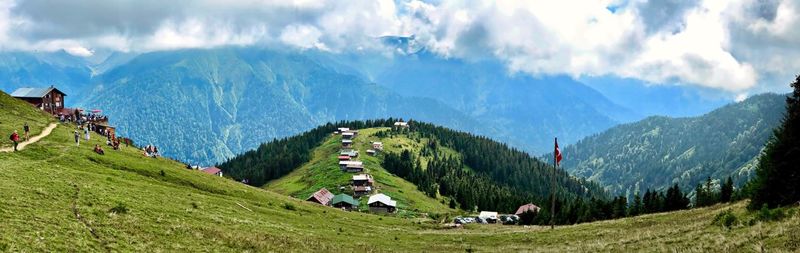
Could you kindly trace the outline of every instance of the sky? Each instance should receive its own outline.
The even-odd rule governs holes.
[[[652,1],[630,0],[558,0],[497,1],[341,0],[173,0],[82,0],[60,1],[38,0],[0,0],[0,51],[50,51],[65,50],[71,54],[88,57],[100,50],[143,52],[189,48],[209,48],[233,45],[249,46],[256,45],[282,47],[300,50],[318,50],[336,53],[386,50],[377,38],[389,35],[407,36],[414,35],[417,42],[442,57],[473,60],[492,59],[504,62],[511,73],[538,75],[565,74],[575,77],[610,76],[641,80],[649,84],[670,84],[693,85],[715,89],[742,97],[767,91],[786,92],[790,82],[800,70],[800,34],[800,0],[668,0]]]

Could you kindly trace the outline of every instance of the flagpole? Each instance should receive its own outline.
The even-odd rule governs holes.
[[[551,230],[554,229],[555,206],[555,189],[556,191],[555,183],[555,179],[557,171],[558,164],[557,151],[556,153],[554,149],[554,169],[553,173],[551,177],[551,218],[550,220]],[[557,146],[557,138],[554,139],[556,140],[554,140]]]

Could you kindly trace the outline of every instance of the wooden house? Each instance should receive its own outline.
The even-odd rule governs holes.
[[[346,172],[355,173],[362,172],[364,171],[364,167],[362,163],[361,165],[360,163],[358,164],[350,164],[346,165],[345,170]]]
[[[347,155],[340,155],[339,157],[338,155],[338,160],[341,161],[347,161],[351,160],[351,157]]]
[[[354,196],[357,197],[369,195],[372,191],[372,187],[370,186],[353,186],[353,188]]]
[[[381,142],[373,142],[372,145],[373,149],[376,150],[383,150],[383,143]]]
[[[352,148],[353,142],[352,140],[347,139],[343,139],[342,142],[342,148],[348,148],[346,149]]]
[[[60,112],[64,109],[64,97],[67,95],[53,86],[46,88],[19,88],[10,94],[11,96],[25,101],[40,109],[53,114]]]
[[[400,121],[396,122],[394,124],[395,129],[396,128],[408,128],[409,126],[407,122],[403,122]]]
[[[347,139],[349,140],[354,138],[355,136],[356,135],[352,132],[345,132],[341,134],[343,139]]]
[[[370,212],[377,213],[392,213],[396,211],[396,207],[397,203],[388,196],[383,194],[376,194],[369,197],[368,204]]]
[[[306,200],[308,201],[317,203],[325,206],[329,205],[331,201],[334,197],[334,195],[325,188],[321,188],[321,189],[314,193],[309,196]]]
[[[375,150],[369,149],[366,151],[368,155],[373,156],[375,156],[377,154]]]
[[[374,182],[374,180],[371,175],[367,174],[357,174],[359,175],[354,175],[352,178],[352,185],[357,186],[373,186]]]
[[[223,176],[223,173],[221,169],[211,166],[213,167],[208,167],[204,168],[201,170],[202,172],[207,174],[214,175],[221,177]]]
[[[340,151],[340,155],[344,155],[348,156],[352,158],[354,158],[358,157],[359,152],[356,150],[348,149],[344,149]]]
[[[348,160],[344,161],[339,161],[339,165],[341,170],[346,170],[348,166],[354,165],[361,166],[363,167],[363,163],[361,161],[357,161]]]
[[[334,196],[330,203],[331,203],[331,206],[349,211],[357,209],[359,205],[359,201],[355,199],[351,196],[346,194],[341,194]]]

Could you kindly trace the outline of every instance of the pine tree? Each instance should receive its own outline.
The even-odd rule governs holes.
[[[793,92],[787,99],[786,113],[780,126],[773,131],[773,135],[767,144],[759,160],[754,185],[755,190],[751,198],[750,208],[759,208],[765,204],[771,207],[788,205],[800,201],[800,173],[800,74],[791,85]]]
[[[720,197],[719,201],[722,202],[730,202],[733,191],[733,185],[732,178],[729,176],[725,182],[721,187],[720,193]]]

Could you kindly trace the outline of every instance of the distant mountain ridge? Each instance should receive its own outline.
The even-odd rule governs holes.
[[[105,109],[106,113],[113,116],[113,123],[119,126],[121,134],[131,136],[141,143],[159,145],[166,154],[191,163],[215,163],[257,146],[263,141],[299,133],[324,122],[346,119],[363,119],[393,116],[435,121],[451,127],[481,132],[480,125],[468,117],[431,99],[403,97],[353,75],[341,73],[311,58],[298,54],[246,48],[225,48],[212,50],[184,50],[143,54],[118,67],[99,76],[94,94],[86,100],[86,104]]]
[[[640,192],[648,189],[663,189],[677,182],[684,189],[691,190],[695,185],[709,177],[719,179],[732,176],[739,185],[750,178],[753,174],[755,160],[772,132],[773,128],[778,125],[784,109],[785,95],[769,94],[755,95],[741,102],[727,105],[702,116],[685,118],[650,117],[641,121],[614,127],[602,133],[588,137],[564,148],[562,165],[564,169],[577,176],[584,177],[602,184],[609,192],[618,194]]]

